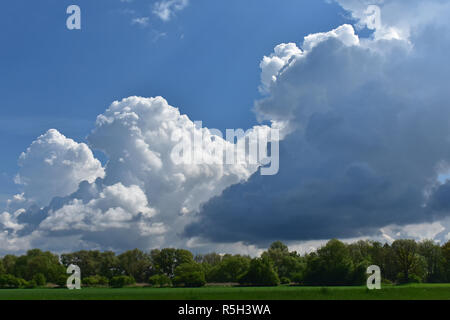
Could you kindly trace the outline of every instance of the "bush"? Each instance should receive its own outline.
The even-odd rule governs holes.
[[[153,286],[157,286],[161,287],[166,286],[171,286],[172,284],[172,283],[171,279],[167,276],[163,274],[159,275],[155,275],[149,278],[149,283]]]
[[[34,280],[30,280],[32,281],[28,281],[26,284],[25,288],[30,289],[36,288],[38,286]]]
[[[47,282],[45,277],[42,273],[38,273],[33,276],[32,281],[34,281],[37,287],[38,286],[45,286]]]
[[[292,282],[299,284],[303,282],[303,278],[304,276],[303,272],[295,272],[297,273],[293,273],[291,277]]]
[[[109,282],[108,278],[98,275],[94,275],[96,276],[90,276],[83,279],[82,284],[88,286],[106,286],[110,283]]]
[[[421,277],[415,274],[413,274],[409,276],[409,283],[422,283],[422,279],[420,278]]]
[[[354,285],[364,285],[367,281],[367,275],[366,271],[368,266],[370,265],[368,262],[364,261],[355,266],[355,267],[351,273],[349,279],[349,284]]]
[[[291,282],[291,280],[290,279],[286,277],[282,277],[280,280],[280,283],[283,284],[290,284]]]
[[[66,287],[68,277],[70,276],[68,275],[67,275],[61,274],[63,275],[59,275],[56,280],[56,284],[60,287]]]
[[[18,284],[18,288],[29,288],[31,284],[32,285],[33,285],[33,281],[32,279],[31,283],[22,278],[17,278]]]
[[[271,261],[267,258],[256,258],[251,261],[249,269],[239,280],[239,283],[243,285],[268,286],[275,286],[279,285],[280,281],[277,274],[274,270]]]
[[[417,275],[415,274],[410,274],[408,278],[406,277],[404,273],[400,272],[397,276],[397,283],[401,284],[414,283],[420,283],[422,282],[421,278]]]
[[[121,288],[126,286],[129,285],[135,284],[135,280],[133,277],[129,276],[121,275],[123,276],[119,276],[113,277],[110,281],[110,285],[115,288]]]
[[[194,287],[200,287],[205,285],[206,283],[204,271],[200,265],[196,263],[184,263],[179,266],[175,269],[173,283],[175,286]]]
[[[0,288],[5,289],[24,288],[26,288],[29,284],[27,281],[21,278],[17,278],[12,275],[8,274],[3,274],[5,275],[0,275]]]

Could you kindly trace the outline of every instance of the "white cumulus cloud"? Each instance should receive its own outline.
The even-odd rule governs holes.
[[[104,177],[104,170],[100,162],[94,158],[93,154],[89,147],[83,143],[78,143],[73,140],[66,137],[54,129],[50,129],[44,134],[37,138],[24,153],[22,153],[19,159],[19,163],[20,169],[16,177],[16,182],[21,185],[24,194],[15,198],[22,200],[23,196],[41,206],[46,205],[53,197],[60,196],[66,196],[77,190],[79,183],[85,180],[90,182],[94,182],[98,178]]]

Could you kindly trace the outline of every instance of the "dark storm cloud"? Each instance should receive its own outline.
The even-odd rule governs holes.
[[[375,234],[381,227],[391,224],[401,225],[430,221],[448,215],[450,188],[446,186],[436,187],[438,168],[446,167],[450,157],[450,93],[448,85],[449,68],[446,51],[442,47],[449,47],[449,38],[437,29],[430,28],[413,37],[414,49],[405,42],[382,40],[372,45],[377,48],[368,49],[361,46],[345,46],[339,40],[333,39],[321,43],[306,56],[298,59],[279,76],[268,98],[256,103],[256,110],[261,118],[288,121],[294,130],[280,145],[280,173],[274,176],[253,175],[246,183],[230,187],[219,197],[214,198],[204,205],[196,221],[185,229],[186,236],[198,236],[219,242],[245,241],[251,243],[265,243],[270,240],[302,240],[357,237]],[[433,193],[427,199],[427,191]]]

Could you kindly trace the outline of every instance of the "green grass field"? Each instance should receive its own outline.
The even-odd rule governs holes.
[[[296,287],[283,286],[277,287],[214,287],[192,288],[123,288],[119,289],[107,288],[84,288],[80,290],[56,289],[8,289],[0,290],[0,300],[286,300],[415,300],[425,300],[429,299],[450,300],[450,284],[413,284],[402,286],[385,286],[380,290],[369,291],[364,287]]]

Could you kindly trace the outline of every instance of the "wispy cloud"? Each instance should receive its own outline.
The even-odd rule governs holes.
[[[149,22],[149,17],[139,17],[137,18],[133,18],[131,22],[132,25],[136,25],[143,26],[143,27],[148,26]]]
[[[155,4],[153,9],[153,13],[158,16],[161,20],[165,21],[169,21],[173,16],[175,12],[183,10],[189,3],[189,0],[164,0],[156,3]]]

